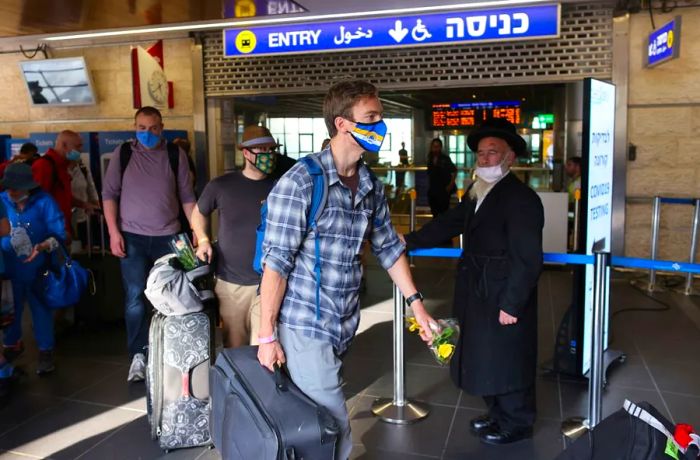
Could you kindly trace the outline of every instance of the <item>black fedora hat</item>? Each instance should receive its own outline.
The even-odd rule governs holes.
[[[483,138],[494,137],[502,139],[506,141],[514,152],[516,156],[525,156],[527,152],[527,145],[525,141],[521,136],[517,134],[515,126],[507,120],[502,118],[493,118],[486,121],[475,131],[470,134],[467,139],[468,146],[473,152],[477,152],[479,143]]]
[[[5,170],[2,178],[0,181],[0,185],[6,189],[19,190],[31,190],[40,187],[34,180],[31,166],[23,162],[15,162],[8,165]]]

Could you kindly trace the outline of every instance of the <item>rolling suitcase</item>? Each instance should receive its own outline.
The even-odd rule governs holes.
[[[212,405],[211,424],[213,443],[220,450],[223,460],[301,460],[333,460],[339,431],[337,423],[323,407],[317,405],[297,388],[285,373],[278,369],[274,375],[259,364],[257,357],[257,347],[241,347],[234,349],[226,349],[219,354],[210,376]]]
[[[154,313],[149,332],[149,347],[146,383],[148,412],[152,439],[158,440],[161,448],[167,451],[174,449],[210,445],[211,441],[209,426],[210,407],[209,388],[209,367],[213,357],[212,308],[208,308],[204,311],[177,316],[166,316],[160,313]]]

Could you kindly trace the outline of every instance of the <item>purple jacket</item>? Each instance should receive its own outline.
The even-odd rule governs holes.
[[[169,161],[165,140],[156,150],[146,150],[138,141],[131,141],[132,154],[122,180],[120,161],[120,146],[115,149],[104,177],[102,195],[104,200],[111,200],[119,202],[119,223],[121,231],[150,236],[165,236],[180,232],[178,217],[180,207],[176,193],[175,179]],[[188,161],[185,152],[181,150],[178,166],[178,180],[179,201],[183,203],[195,203],[196,200],[189,177]]]

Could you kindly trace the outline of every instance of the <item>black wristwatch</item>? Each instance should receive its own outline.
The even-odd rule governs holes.
[[[410,306],[414,301],[419,300],[423,301],[424,299],[423,295],[419,292],[416,292],[416,293],[407,298],[406,297],[405,303],[406,301],[406,306]]]

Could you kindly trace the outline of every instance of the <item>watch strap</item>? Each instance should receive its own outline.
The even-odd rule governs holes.
[[[416,292],[416,293],[412,295],[405,300],[407,306],[410,306],[413,302],[417,300],[421,300],[421,302],[424,298],[423,296],[420,292]]]

